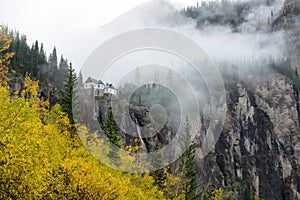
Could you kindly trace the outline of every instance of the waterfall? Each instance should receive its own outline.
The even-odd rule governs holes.
[[[137,131],[139,137],[142,144],[142,145],[144,152],[147,152],[146,146],[142,137],[141,134],[140,126],[139,125],[137,119],[135,119],[136,123]]]

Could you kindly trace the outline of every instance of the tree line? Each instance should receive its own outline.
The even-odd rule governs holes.
[[[104,145],[103,141],[96,133],[90,133],[84,125],[76,124],[73,118],[72,111],[75,101],[77,77],[71,64],[67,64],[60,104],[56,104],[51,109],[47,100],[41,100],[38,96],[39,83],[31,79],[38,78],[41,68],[39,58],[43,57],[41,52],[42,46],[37,45],[34,51],[29,50],[30,54],[36,51],[36,57],[30,56],[29,63],[21,60],[28,57],[12,51],[10,44],[17,40],[10,37],[5,27],[0,32],[0,137],[0,199],[57,199],[61,198],[68,199],[183,199],[187,200],[198,199],[223,199],[223,189],[218,189],[209,193],[199,193],[196,179],[195,156],[195,144],[190,139],[191,128],[187,118],[185,124],[185,129],[180,147],[184,152],[175,169],[171,170],[167,167],[150,173],[138,174],[130,173],[126,174],[112,169],[98,162],[88,153],[84,147],[95,150],[101,157],[111,157],[111,149],[103,149]],[[120,141],[118,137],[119,131],[114,120],[111,109],[108,109],[104,125],[104,131],[107,136],[115,145],[120,146]],[[9,78],[7,77],[9,69],[24,75],[24,85],[19,94],[9,94]],[[53,67],[53,72],[57,70],[56,53],[55,48],[46,62],[46,69]],[[118,153],[113,155],[120,159],[130,167],[130,162],[134,162],[134,158],[129,155],[125,156]],[[44,84],[55,84],[55,77],[51,82],[51,73],[47,71]],[[125,147],[129,151],[135,151],[139,149],[137,144],[137,148]],[[161,155],[157,154],[155,161],[162,162]],[[26,62],[32,65],[26,67],[21,64]],[[27,75],[31,74],[32,78]]]
[[[68,60],[62,55],[58,59],[57,50],[55,46],[51,52],[48,57],[44,49],[44,45],[37,40],[31,46],[28,44],[26,35],[21,34],[17,31],[10,31],[8,37],[12,39],[11,45],[7,51],[10,52],[14,52],[14,56],[11,60],[9,67],[10,71],[19,75],[23,76],[24,78],[27,72],[32,80],[38,80],[41,87],[48,87],[55,88],[58,90],[63,90],[63,83],[64,79],[67,74],[69,66]]]

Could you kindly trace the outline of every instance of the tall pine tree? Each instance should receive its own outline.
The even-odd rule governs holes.
[[[53,83],[55,84],[51,86],[57,87],[56,84],[56,78],[58,74],[58,64],[57,57],[56,48],[55,46],[52,52],[49,56],[48,61],[48,76],[49,80],[48,83]]]
[[[73,68],[71,63],[70,63],[67,76],[65,81],[64,84],[64,89],[61,93],[60,103],[62,107],[62,110],[67,114],[71,124],[74,125],[75,123],[73,113],[73,108],[75,104],[76,90],[75,91],[77,80],[75,71]]]
[[[83,76],[81,71],[79,71],[78,80],[78,88],[82,88],[84,83],[83,82]]]
[[[188,118],[186,118],[185,127],[185,133],[181,139],[181,143],[180,146],[182,151],[184,151],[179,164],[179,170],[181,171],[182,175],[182,190],[184,197],[185,200],[194,200],[199,199],[200,195],[197,192],[196,174],[195,167],[195,144],[191,141],[190,126]]]
[[[105,118],[103,126],[103,130],[107,137],[110,141],[113,144],[118,147],[122,146],[121,145],[121,142],[119,138],[118,127],[116,121],[115,121],[113,116],[112,107],[109,107],[106,113],[106,118]]]
[[[108,139],[113,145],[109,152],[108,155],[112,162],[112,164],[119,165],[118,159],[119,161],[118,150],[120,146],[121,148],[121,140],[119,136],[119,133],[117,124],[113,116],[112,107],[109,107],[107,111],[105,120],[102,128]]]
[[[57,79],[56,83],[57,81],[57,86],[59,90],[63,90],[64,88],[63,83],[64,79],[68,74],[69,67],[67,59],[64,59],[63,55],[61,55],[61,58],[59,64],[59,74],[58,72],[56,79]]]
[[[149,173],[153,177],[154,181],[154,185],[157,186],[162,190],[166,187],[166,184],[167,176],[163,168],[159,169],[156,168],[160,168],[161,167],[163,163],[162,162],[162,158],[161,154],[159,150],[159,142],[156,142],[155,150],[156,151],[152,153],[152,164],[153,168],[158,170],[156,170]]]

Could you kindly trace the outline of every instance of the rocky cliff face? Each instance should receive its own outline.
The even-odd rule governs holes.
[[[214,148],[204,159],[200,159],[201,155],[196,155],[196,160],[199,188],[206,190],[210,188],[226,187],[230,185],[235,187],[235,195],[234,199],[243,199],[247,187],[253,195],[254,194],[264,199],[300,199],[300,131],[299,127],[300,121],[300,101],[299,92],[294,82],[288,77],[273,70],[268,70],[268,73],[255,73],[241,79],[235,78],[236,81],[229,81],[225,82],[227,94],[227,114],[225,123],[221,135]],[[147,150],[153,149],[158,140],[162,145],[167,144],[174,136],[173,126],[166,126],[151,138],[145,139]],[[135,114],[139,123],[148,119],[146,114],[142,116],[145,107],[128,107],[123,104],[119,104],[114,106],[117,110],[122,111],[117,113],[124,113],[124,110],[130,110],[130,114]],[[127,145],[131,144],[134,145],[134,137],[123,135],[123,143]],[[134,120],[128,117],[127,121],[120,120],[121,124],[130,124],[128,120]],[[130,129],[136,131],[135,123]],[[203,125],[202,130],[209,129]]]
[[[247,184],[252,193],[264,199],[300,199],[300,160],[299,101],[299,96],[293,81],[283,75],[274,72],[268,75],[260,75],[250,76],[246,79],[233,83],[227,84],[227,116],[223,131],[213,151],[206,157],[202,160],[198,160],[199,181],[203,186],[216,185],[225,187],[230,184],[234,184],[239,197],[243,197]]]
[[[291,47],[286,50],[292,64],[290,72],[294,73],[293,78],[289,75],[285,75],[270,69],[265,73],[257,73],[233,80],[225,82],[227,94],[227,114],[222,133],[213,150],[202,160],[200,155],[196,154],[197,175],[200,190],[214,189],[220,187],[234,186],[235,194],[234,199],[243,199],[246,189],[264,199],[300,199],[300,114],[299,77],[295,80],[295,75],[300,73],[299,56],[299,0],[287,0],[279,15],[269,9],[272,23],[268,24],[268,20],[263,18],[258,20],[258,22],[264,21],[270,32],[281,31],[287,33],[285,46]],[[224,22],[224,17],[210,18],[210,14],[201,20],[201,12],[196,11],[201,8],[190,8],[185,10],[188,16],[196,19],[197,25],[205,26],[207,20],[211,24],[229,24],[233,26],[238,26],[247,19],[244,15],[251,7],[249,3],[237,6],[238,10],[237,15],[239,20],[234,16],[235,20],[231,20],[231,14]],[[135,145],[134,139],[138,137],[134,118],[126,118],[126,110],[130,110],[130,105],[121,102],[114,106],[117,111],[118,124],[127,128],[134,133],[130,136],[121,133],[124,146],[131,144]],[[174,136],[176,126],[166,126],[153,137],[145,139],[147,150],[153,149],[158,140],[162,145],[169,143]],[[99,102],[97,111],[100,124],[105,116],[105,110],[109,103]],[[132,112],[140,125],[146,121],[144,115],[140,115],[142,108],[134,108]],[[208,129],[203,122],[201,131]],[[253,32],[265,30],[256,27]],[[206,11],[210,5],[202,8]],[[252,27],[251,23],[246,25]]]

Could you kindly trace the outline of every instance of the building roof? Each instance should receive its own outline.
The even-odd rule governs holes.
[[[112,85],[109,87],[115,90],[118,90]]]
[[[85,83],[89,83],[100,84],[105,85],[105,89],[112,89],[117,90],[113,85],[113,84],[106,83],[106,85],[103,81],[95,79],[94,79],[90,77],[88,77],[88,78],[85,82]]]
[[[95,78],[88,77],[88,78],[85,82],[85,83],[89,83],[100,84],[105,85],[101,80],[93,79]]]
[[[105,89],[109,89],[110,88],[111,89],[118,90],[111,84],[108,83],[105,85]]]
[[[98,84],[106,85],[101,81],[101,80],[98,80]]]
[[[97,84],[98,81],[97,80],[90,77],[88,77],[88,79],[84,82],[87,83],[93,83]]]

